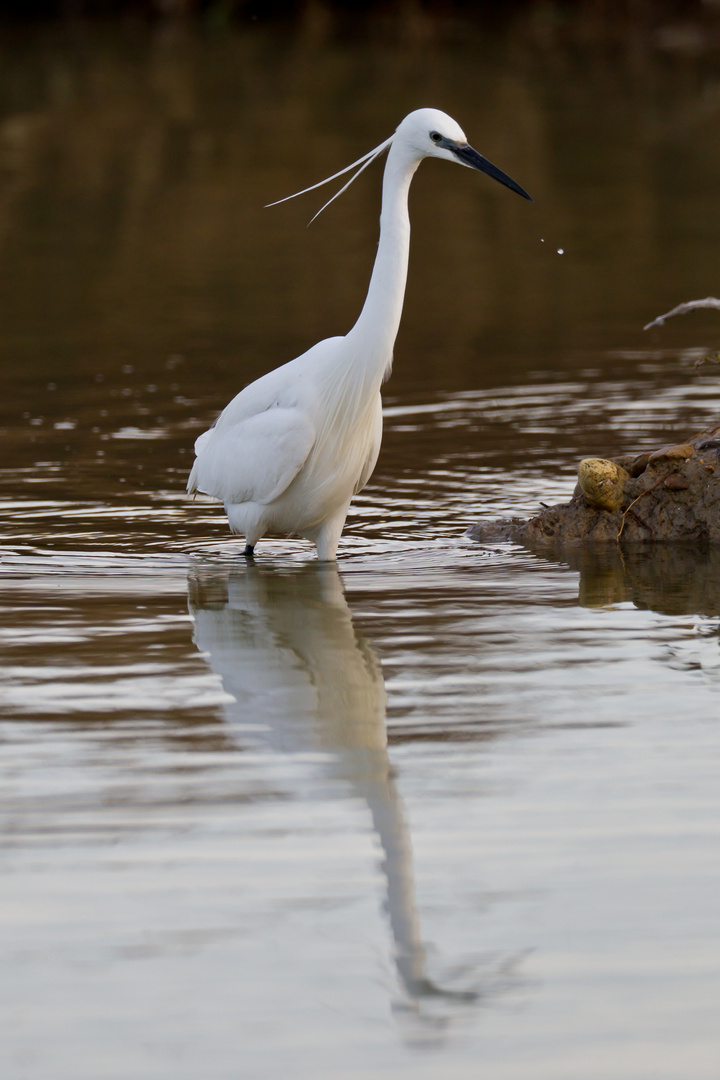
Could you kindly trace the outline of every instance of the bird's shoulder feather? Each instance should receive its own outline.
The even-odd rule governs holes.
[[[341,337],[323,339],[304,353],[280,367],[270,371],[245,387],[228,404],[218,418],[215,428],[225,427],[273,407],[309,407],[317,389],[317,383],[328,365],[332,365],[339,356],[345,339]]]

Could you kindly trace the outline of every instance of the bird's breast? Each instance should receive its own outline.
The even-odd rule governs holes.
[[[294,483],[303,488],[314,515],[324,516],[328,509],[346,502],[366,482],[358,483],[365,472],[372,471],[379,447],[382,431],[382,413],[379,389],[376,389],[371,399],[348,395],[319,410],[316,419],[316,439],[306,464]]]

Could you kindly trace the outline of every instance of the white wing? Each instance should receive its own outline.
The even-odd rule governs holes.
[[[303,466],[315,441],[315,427],[298,407],[286,408],[276,406],[234,423],[219,425],[200,436],[196,443],[197,456],[188,483],[188,493],[199,491],[215,497],[227,505],[248,502],[270,503],[287,488]]]
[[[316,431],[311,419],[315,398],[314,388],[318,378],[327,367],[338,363],[345,338],[325,338],[299,357],[269,372],[243,389],[223,410],[214,427],[200,435],[195,444],[196,459],[188,481],[188,494],[199,491],[216,497],[227,505],[251,501],[267,504],[283,493],[301,469],[315,443]]]

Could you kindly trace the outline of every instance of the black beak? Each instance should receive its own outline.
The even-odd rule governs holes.
[[[520,195],[532,202],[532,198],[524,189],[505,173],[477,152],[470,145],[460,146],[448,142],[447,146],[463,164],[482,172],[486,174]]]

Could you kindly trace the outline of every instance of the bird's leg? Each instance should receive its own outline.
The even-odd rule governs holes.
[[[248,543],[245,548],[243,554],[245,558],[249,560],[253,559],[254,553],[254,546]]]
[[[317,547],[318,559],[322,561],[334,561],[341,534],[344,526],[349,507],[349,500],[342,507],[324,521],[316,536],[308,536],[308,539],[313,539]]]

